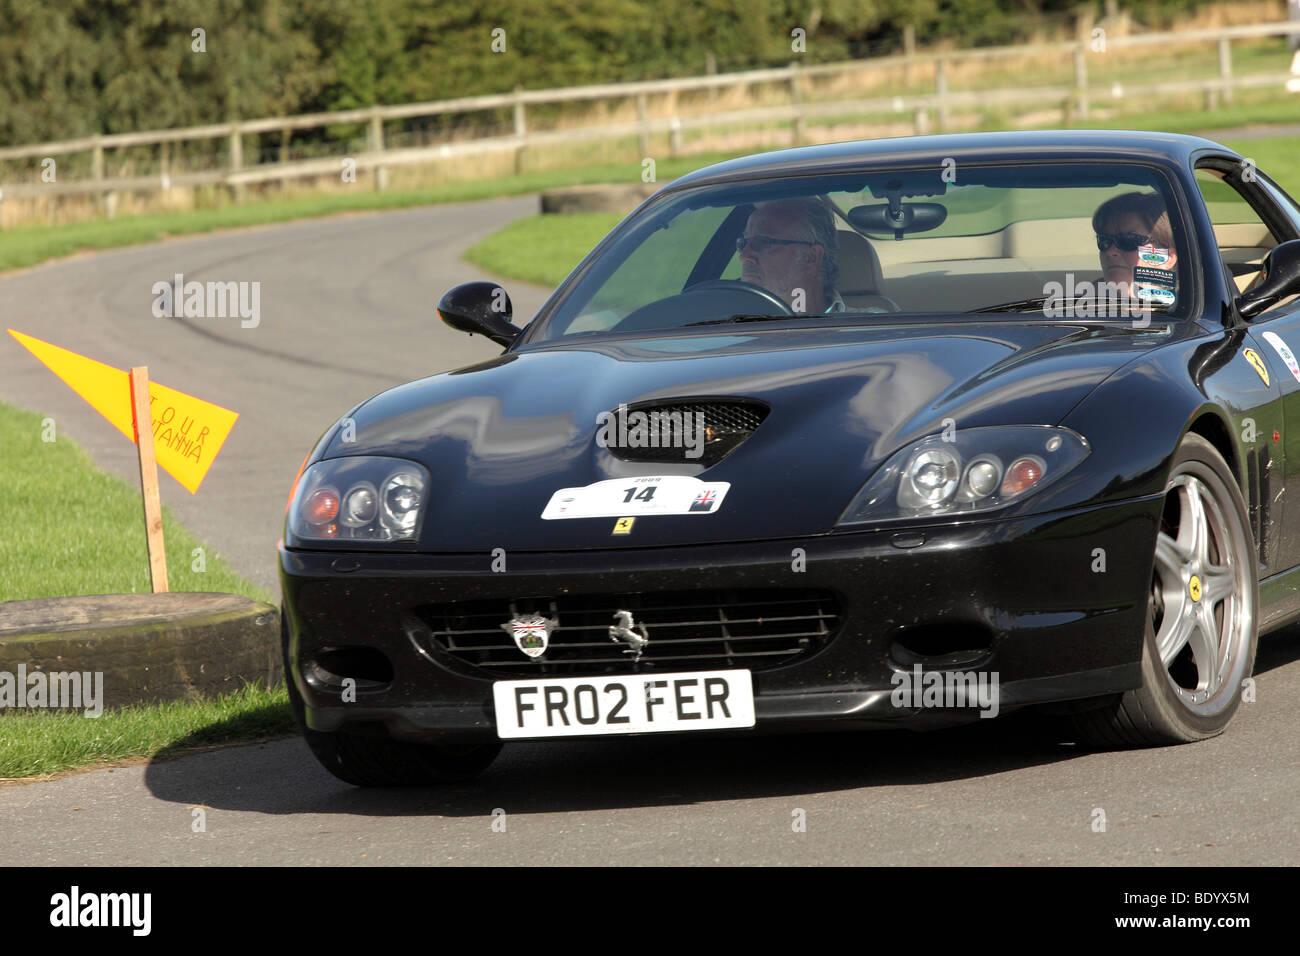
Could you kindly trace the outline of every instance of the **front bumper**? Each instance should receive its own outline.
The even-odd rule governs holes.
[[[494,555],[279,551],[287,630],[289,675],[304,699],[307,724],[316,730],[385,733],[406,739],[495,736],[491,675],[430,651],[426,619],[415,609],[435,603],[552,594],[615,596],[709,588],[821,588],[838,594],[842,613],[833,639],[818,651],[787,665],[753,671],[757,729],[796,729],[820,724],[930,727],[978,719],[981,710],[967,706],[896,706],[899,673],[955,670],[996,679],[1000,712],[1029,704],[1097,697],[1138,687],[1153,550],[1162,497],[1022,518],[720,545],[556,553],[510,552],[506,572],[492,571]],[[321,655],[339,647],[381,652],[391,663],[391,680],[358,680],[353,701],[314,664]],[[928,641],[949,629],[983,637],[984,646],[975,657],[917,653],[913,636],[925,632]]]

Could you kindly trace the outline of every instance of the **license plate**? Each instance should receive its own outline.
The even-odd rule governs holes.
[[[498,736],[503,739],[622,734],[754,727],[755,721],[751,672],[744,670],[626,675],[613,677],[563,678],[494,682],[493,690]]]
[[[704,482],[692,476],[668,475],[603,480],[583,487],[562,488],[554,493],[541,514],[543,520],[610,517],[634,517],[644,515],[706,515],[718,512],[730,487],[730,482]]]

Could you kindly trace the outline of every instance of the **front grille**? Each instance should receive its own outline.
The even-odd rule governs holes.
[[[647,430],[647,434],[655,436],[651,445],[635,436],[630,425],[626,433],[632,442],[605,445],[612,455],[626,461],[657,463],[698,463],[708,467],[714,465],[749,437],[767,416],[769,409],[765,404],[750,400],[711,400],[663,401],[659,400],[625,406],[628,421],[635,421],[634,413],[645,413],[647,420],[657,422],[653,431]],[[692,424],[691,448],[676,438],[681,434],[677,422]],[[688,457],[687,451],[701,451],[693,431],[701,422],[703,435],[702,452],[699,457]],[[622,410],[610,413],[616,426]]]
[[[493,677],[553,675],[571,676],[653,671],[719,669],[741,667],[759,671],[790,663],[827,645],[836,634],[840,618],[839,602],[833,593],[819,590],[749,590],[715,589],[633,595],[574,595],[513,601],[517,613],[552,616],[552,603],[560,625],[551,633],[546,653],[530,660],[501,626],[511,620],[510,600],[482,600],[431,605],[416,609],[437,649]],[[636,623],[644,625],[649,639],[638,662],[626,652],[627,644],[612,641],[608,634],[617,610],[630,610]]]

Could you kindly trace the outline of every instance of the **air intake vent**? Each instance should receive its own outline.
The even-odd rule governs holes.
[[[751,400],[697,400],[654,401],[625,406],[608,414],[604,434],[610,439],[604,444],[610,453],[623,460],[636,462],[701,464],[708,467],[718,462],[748,438],[767,416],[770,408],[763,403]]]
[[[550,634],[547,651],[536,659],[525,656],[502,626],[511,620],[510,600],[479,600],[430,605],[415,609],[427,629],[422,638],[438,650],[490,677],[572,676],[741,667],[757,671],[792,663],[829,645],[839,628],[841,609],[835,593],[819,590],[769,590],[709,590],[619,595],[559,595],[553,598],[521,599],[515,602],[518,613],[550,616],[552,607],[560,625]],[[625,644],[611,640],[609,630],[620,610],[630,611],[636,625],[645,627],[649,641],[635,662]]]

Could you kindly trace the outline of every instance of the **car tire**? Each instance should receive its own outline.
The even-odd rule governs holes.
[[[306,724],[304,702],[297,688],[289,662],[287,622],[282,608],[281,615],[281,639],[286,687],[295,720],[311,752],[323,766],[339,779],[359,787],[393,787],[465,782],[474,779],[487,769],[499,753],[502,745],[499,741],[468,745],[424,744],[398,740],[383,735],[364,735],[340,731],[326,732],[313,729]]]
[[[1253,672],[1258,633],[1257,559],[1245,504],[1231,470],[1214,447],[1198,435],[1188,434],[1179,446],[1171,468],[1153,562],[1150,595],[1141,663],[1142,686],[1124,693],[1105,706],[1072,715],[1071,721],[1080,741],[1105,748],[1155,746],[1190,742],[1215,736],[1224,730],[1241,702],[1243,683]]]

